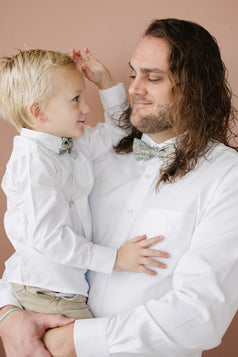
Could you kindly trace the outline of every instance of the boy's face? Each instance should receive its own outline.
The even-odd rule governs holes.
[[[53,93],[46,103],[43,109],[45,120],[44,124],[42,128],[45,132],[58,136],[65,137],[78,137],[82,135],[84,131],[84,127],[86,116],[90,109],[85,100],[85,83],[82,74],[76,69],[57,68],[52,70]]]

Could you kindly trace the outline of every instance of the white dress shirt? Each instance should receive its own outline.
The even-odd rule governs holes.
[[[219,344],[223,335],[237,310],[238,302],[238,218],[238,156],[235,151],[220,144],[212,144],[206,159],[200,158],[196,167],[182,178],[171,184],[162,184],[157,193],[155,188],[161,165],[160,158],[154,158],[141,162],[136,161],[133,153],[126,155],[117,155],[112,151],[94,161],[95,186],[90,197],[90,204],[93,222],[93,238],[95,244],[109,245],[117,248],[129,239],[142,234],[152,237],[161,234],[166,238],[161,242],[156,244],[154,248],[170,252],[171,258],[164,260],[168,265],[167,269],[157,269],[157,276],[150,276],[139,273],[113,271],[111,275],[95,272],[88,272],[90,285],[89,304],[92,311],[99,318],[76,321],[74,332],[75,345],[78,357],[102,357],[106,356],[125,357],[200,357],[203,350],[212,348]],[[156,145],[148,136],[143,135],[143,140],[149,144]]]
[[[203,350],[215,347],[219,343],[237,309],[238,301],[238,287],[236,283],[238,274],[238,156],[236,152],[219,144],[214,144],[207,156],[207,160],[200,158],[196,168],[174,183],[161,186],[157,193],[155,189],[161,163],[158,157],[141,163],[136,161],[133,153],[126,155],[118,155],[111,151],[94,161],[94,171],[95,185],[90,198],[90,205],[93,222],[93,238],[95,243],[116,248],[132,237],[142,234],[154,236],[162,233],[166,239],[154,246],[170,253],[171,257],[165,260],[169,267],[164,270],[158,268],[158,274],[154,277],[142,274],[113,271],[111,275],[89,272],[90,288],[89,305],[98,318],[77,321],[75,325],[74,336],[78,357],[102,357],[106,356],[123,357],[200,357]],[[0,306],[8,304],[18,305],[11,293],[8,283],[2,279],[0,299]],[[150,138],[144,135],[142,140],[154,144]]]
[[[2,187],[7,197],[7,209],[4,220],[5,230],[16,251],[6,262],[6,273],[8,281],[24,285],[35,286],[65,293],[75,293],[87,296],[88,292],[88,284],[85,278],[85,272],[90,269],[106,274],[110,274],[113,268],[117,252],[114,247],[105,247],[92,243],[92,227],[91,216],[88,201],[88,196],[92,189],[94,183],[92,166],[92,160],[109,150],[118,141],[122,131],[117,129],[110,119],[111,115],[123,110],[126,102],[126,98],[122,83],[109,90],[100,91],[105,110],[106,125],[99,124],[96,130],[85,126],[85,133],[82,137],[74,139],[74,145],[70,153],[58,154],[62,139],[50,134],[22,128],[21,135],[15,136],[13,150],[2,183]]]

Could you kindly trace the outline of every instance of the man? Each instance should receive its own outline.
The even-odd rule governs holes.
[[[194,23],[173,19],[155,21],[149,26],[131,58],[130,65],[132,82],[129,89],[131,109],[125,116],[125,124],[131,127],[131,133],[119,143],[117,147],[94,163],[95,187],[91,196],[94,242],[119,247],[130,237],[144,233],[150,236],[161,234],[166,238],[156,246],[170,252],[167,269],[158,272],[157,277],[149,277],[142,274],[115,272],[111,276],[89,272],[90,290],[89,305],[97,318],[77,321],[73,324],[47,332],[45,341],[53,356],[76,356],[91,357],[117,356],[158,357],[200,357],[203,350],[212,348],[219,344],[237,309],[238,303],[238,287],[236,283],[238,271],[238,223],[237,219],[238,199],[238,156],[236,150],[229,147],[228,140],[237,138],[231,130],[235,120],[235,111],[231,105],[231,94],[225,78],[225,70],[216,42],[206,30]],[[23,328],[29,330],[26,344],[30,343],[29,334],[40,337],[43,329],[58,323],[41,315],[42,323],[35,316],[19,311],[15,311],[6,318],[3,339],[8,349],[13,345],[13,336],[19,329],[10,332],[10,325],[18,326],[20,318]],[[36,332],[32,332],[31,326],[36,326]]]

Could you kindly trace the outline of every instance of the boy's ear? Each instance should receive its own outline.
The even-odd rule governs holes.
[[[28,106],[28,111],[31,117],[38,122],[42,123],[46,122],[47,119],[44,112],[42,110],[39,103],[34,103],[34,104],[29,107]]]

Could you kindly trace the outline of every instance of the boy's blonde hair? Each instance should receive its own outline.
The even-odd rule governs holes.
[[[0,73],[0,114],[3,118],[9,120],[19,131],[22,127],[31,128],[32,126],[27,109],[35,103],[40,103],[43,105],[52,94],[53,92],[53,87],[51,77],[51,70],[55,68],[61,68],[76,69],[77,67],[75,63],[67,54],[58,52],[38,49],[33,49],[24,51],[20,50],[16,55],[1,58]]]

